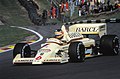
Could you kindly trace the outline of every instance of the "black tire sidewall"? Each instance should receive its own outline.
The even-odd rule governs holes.
[[[17,43],[14,48],[13,51],[13,57],[14,59],[17,54],[21,54],[21,58],[28,57],[32,56],[31,55],[31,50],[30,46],[26,43]]]
[[[100,52],[104,54],[102,55],[118,55],[119,51],[118,49],[119,48],[119,40],[117,35],[105,35],[101,37],[100,42]],[[116,51],[115,48],[116,44],[117,46],[118,44],[118,48],[116,48]]]
[[[69,61],[72,62],[83,62],[85,59],[85,49],[84,45],[80,42],[72,42],[69,47],[69,51],[68,49],[69,53],[68,53],[70,58]]]

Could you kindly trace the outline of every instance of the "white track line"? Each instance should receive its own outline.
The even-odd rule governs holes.
[[[32,44],[39,42],[42,40],[43,40],[43,36],[37,32],[33,30],[27,28],[14,26],[12,26],[10,27],[14,27],[26,30],[31,32],[35,34],[39,37],[39,39],[33,43]]]
[[[33,30],[27,28],[14,26],[9,26],[13,28],[15,28],[13,27],[23,29],[31,32],[37,35],[39,38],[38,40],[30,44],[30,45],[33,44],[37,43],[43,40],[43,36],[37,32]],[[14,49],[10,49],[6,50],[2,52],[0,52],[0,54],[6,52],[13,50]]]

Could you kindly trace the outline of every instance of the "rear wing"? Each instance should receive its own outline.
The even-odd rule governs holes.
[[[79,21],[71,22],[64,23],[64,25],[71,25],[69,27],[69,31],[72,32],[80,32],[81,34],[90,35],[98,34],[100,37],[103,35],[107,34],[107,28],[106,23],[120,23],[120,19],[112,18],[111,19],[107,19],[93,20],[83,20]]]
[[[69,26],[69,32],[78,32],[84,35],[99,35],[101,37],[103,35],[107,34],[107,30],[106,23],[92,23],[94,24],[88,23],[89,24],[85,23],[87,24],[76,24]]]

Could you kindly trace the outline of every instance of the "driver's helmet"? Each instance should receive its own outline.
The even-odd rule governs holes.
[[[56,31],[55,29],[55,38],[60,39],[62,39],[64,35],[63,31],[61,29],[57,29]]]

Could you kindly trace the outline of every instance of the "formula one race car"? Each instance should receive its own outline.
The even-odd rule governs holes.
[[[106,23],[87,23],[85,24],[76,24],[69,26],[69,28],[67,31],[66,28],[64,25],[60,28],[62,29],[57,29],[55,32],[55,36],[56,37],[47,39],[47,41],[43,44],[41,44],[41,48],[36,52],[38,53],[31,53],[32,51],[30,47],[27,43],[17,43],[13,51],[13,64],[23,63],[40,64],[52,62],[53,63],[58,63],[75,62],[83,62],[86,58],[91,57],[93,57],[103,55],[118,55],[119,51],[119,40],[117,35],[107,35],[107,30]],[[94,39],[89,35],[97,36],[100,39]]]

